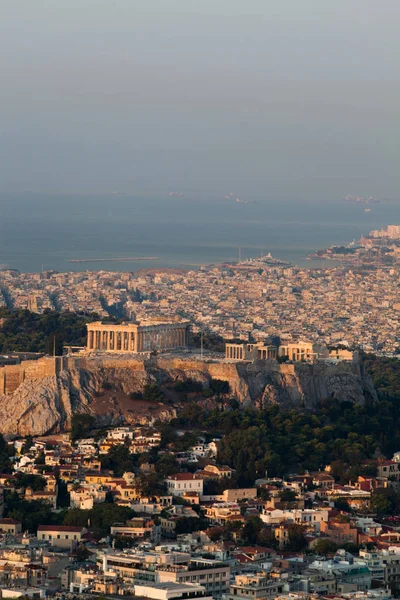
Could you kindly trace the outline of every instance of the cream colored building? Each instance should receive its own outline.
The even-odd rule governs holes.
[[[290,360],[297,361],[303,361],[312,362],[318,359],[330,357],[327,348],[307,341],[300,341],[293,343],[287,343],[280,346],[270,345],[266,345],[261,342],[256,344],[248,343],[230,344],[226,344],[226,349],[225,358],[229,360],[239,360],[247,361],[272,359],[276,359],[280,356],[287,356]]]
[[[298,341],[300,342],[285,344],[279,347],[279,356],[287,356],[290,360],[297,361],[303,361],[312,362],[320,358],[327,358],[329,355],[327,348],[310,342],[306,342]]]
[[[229,360],[244,360],[251,361],[259,359],[276,359],[278,355],[278,347],[273,345],[265,345],[262,343],[252,344],[254,343],[227,343],[225,357]]]
[[[167,321],[155,319],[134,323],[129,322],[120,324],[94,322],[87,325],[88,332],[87,347],[87,352],[128,353],[135,353],[157,351],[164,351],[179,348],[183,348],[188,345],[189,321]]]

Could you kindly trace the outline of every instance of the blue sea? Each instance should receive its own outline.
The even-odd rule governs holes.
[[[398,201],[384,202],[370,206],[371,212],[365,212],[365,205],[349,203],[340,198],[335,202],[298,200],[276,201],[259,199],[254,203],[238,204],[235,197],[226,198],[211,194],[205,195],[187,194],[183,197],[164,195],[92,195],[28,194],[0,194],[0,263],[23,272],[37,272],[43,268],[64,271],[98,270],[133,271],[141,268],[168,267],[196,267],[200,265],[238,260],[240,247],[242,259],[270,252],[274,256],[301,266],[320,266],[306,259],[307,254],[331,244],[347,243],[374,229],[390,224],[400,223],[400,205]],[[110,258],[136,258],[157,257],[154,261],[109,262]],[[100,258],[99,262],[70,263],[70,259],[87,259]]]

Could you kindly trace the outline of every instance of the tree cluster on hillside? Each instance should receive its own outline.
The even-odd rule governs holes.
[[[201,345],[201,337],[202,337],[203,345],[204,350],[209,350],[215,352],[225,353],[225,344],[226,342],[223,337],[215,333],[204,331],[203,336],[200,332],[192,333],[190,334],[189,345],[199,349]]]
[[[124,523],[129,519],[135,517],[135,512],[128,508],[112,503],[103,503],[101,504],[95,504],[93,508],[89,510],[85,510],[74,508],[69,510],[64,514],[63,521],[64,525],[70,525],[85,527],[89,527],[104,536],[110,533],[110,527],[115,523]]]
[[[364,368],[372,378],[375,388],[381,400],[388,400],[392,402],[400,402],[400,362],[397,358],[379,357],[369,354],[362,356]]]
[[[43,314],[34,313],[27,310],[12,310],[5,308],[0,308],[0,318],[6,319],[0,330],[0,352],[40,352],[53,354],[55,340],[56,352],[59,356],[62,352],[63,344],[81,346],[86,345],[86,324],[99,319],[98,315],[94,313],[86,315],[82,313],[62,312],[53,311],[46,309]]]
[[[219,445],[218,461],[236,469],[235,478],[239,485],[250,485],[267,471],[271,476],[304,470],[318,470],[333,462],[335,478],[344,483],[360,474],[374,475],[374,466],[365,461],[382,453],[388,456],[400,448],[399,426],[400,418],[395,405],[383,400],[376,405],[356,406],[349,402],[341,403],[329,401],[320,406],[317,414],[295,410],[283,410],[274,404],[261,411],[249,409],[241,410],[207,410],[195,405],[190,405],[182,409],[180,416],[171,423],[170,427],[188,427],[206,431],[212,435],[222,434],[223,438]]]

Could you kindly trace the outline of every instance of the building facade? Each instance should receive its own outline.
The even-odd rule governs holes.
[[[271,345],[267,345],[262,342],[256,343],[227,343],[225,347],[225,358],[228,360],[238,361],[271,360],[277,359],[280,357],[285,357],[289,360],[296,362],[300,361],[305,362],[314,362],[318,360],[326,360],[331,362],[348,361],[352,361],[354,356],[353,352],[347,349],[337,348],[330,350],[326,347],[306,341],[297,341],[299,342],[286,343],[279,346]]]
[[[187,347],[188,343],[189,321],[162,321],[153,319],[139,323],[106,324],[99,322],[94,322],[87,325],[88,332],[87,347],[87,352],[135,353],[157,351],[164,351],[174,349]]]

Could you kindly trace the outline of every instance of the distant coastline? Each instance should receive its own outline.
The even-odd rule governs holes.
[[[352,239],[358,239],[368,231],[398,221],[399,207],[395,202],[385,202],[375,205],[372,212],[365,212],[360,203],[343,202],[338,210],[337,203],[326,202],[257,200],[251,207],[223,198],[195,197],[185,193],[185,203],[178,198],[141,196],[127,197],[122,195],[94,196],[87,202],[87,197],[73,196],[60,197],[23,195],[0,196],[0,263],[24,273],[54,270],[58,272],[96,270],[134,271],[143,268],[197,269],[204,265],[226,264],[249,260],[270,253],[281,261],[306,268],[315,266],[306,257],[320,248],[326,248],[331,245],[346,246]],[[322,258],[317,258],[314,263],[320,267]]]
[[[82,263],[105,262],[120,262],[143,261],[154,261],[159,260],[159,257],[149,256],[151,257],[125,257],[117,258],[119,257],[111,258],[95,258],[73,259],[69,259],[68,262],[71,263]]]

